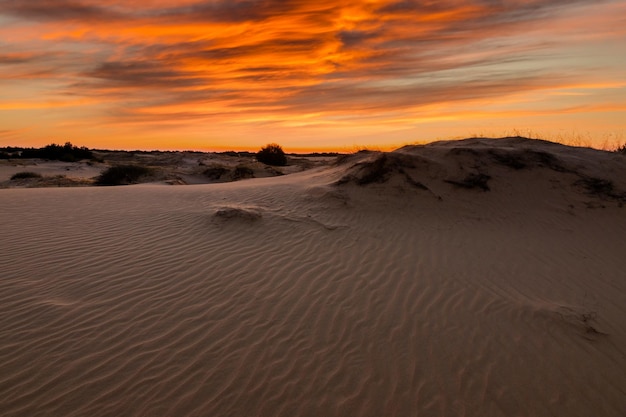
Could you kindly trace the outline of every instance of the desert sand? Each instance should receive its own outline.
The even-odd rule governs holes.
[[[14,188],[0,190],[3,235],[0,246],[0,415],[5,416],[624,416],[626,403],[626,155],[516,138],[455,141],[406,147],[390,153],[360,152],[321,166],[288,175],[225,183],[176,186],[154,183],[118,187]]]
[[[334,161],[335,157],[320,155],[290,155],[288,166],[274,167],[258,162],[252,153],[247,152],[239,153],[234,152],[208,153],[186,151],[178,152],[163,152],[93,151],[95,159],[69,162],[40,159],[24,159],[20,158],[0,159],[0,189],[5,188],[77,187],[94,185],[98,176],[112,166],[129,165],[141,166],[148,169],[151,173],[133,182],[144,183],[148,182],[175,185],[202,184],[229,182],[252,178],[262,178],[290,174],[326,164],[330,161]],[[14,175],[21,173],[33,173],[38,177],[12,179]]]

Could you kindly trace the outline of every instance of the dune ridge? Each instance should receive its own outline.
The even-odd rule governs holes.
[[[333,165],[285,176],[232,183],[175,187],[153,184],[114,188],[1,189],[0,211],[5,218],[0,263],[0,408],[3,416],[161,416],[403,416],[620,415],[626,408],[626,289],[624,252],[626,169],[622,155],[532,141],[476,139],[404,148],[392,153],[361,152]],[[458,185],[472,174],[485,174],[487,187]],[[591,189],[581,182],[585,177],[611,182]]]

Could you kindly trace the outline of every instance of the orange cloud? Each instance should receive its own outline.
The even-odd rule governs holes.
[[[596,45],[624,45],[625,31],[588,30],[584,27],[617,27],[625,7],[621,1],[607,1],[590,8],[585,1],[561,0],[552,2],[515,0],[510,2],[385,0],[378,1],[316,0],[203,0],[167,1],[75,0],[17,2],[0,0],[0,77],[0,87],[14,79],[28,84],[20,91],[13,85],[1,106],[4,110],[72,107],[79,103],[100,104],[97,125],[145,127],[145,132],[152,132],[150,124],[180,126],[194,122],[210,130],[217,122],[233,130],[229,140],[245,142],[235,125],[247,125],[270,132],[277,126],[299,129],[308,138],[310,126],[338,126],[358,132],[373,120],[397,131],[411,131],[417,122],[482,119],[482,114],[531,117],[541,95],[539,108],[558,114],[573,108],[620,109],[624,104],[600,92],[604,84],[622,87],[626,81],[621,72],[626,61],[617,54],[598,55]],[[583,100],[583,96],[572,95],[572,89],[585,89],[585,102],[563,103],[565,94],[573,100]],[[489,109],[488,113],[474,111],[475,107]],[[69,110],[57,118],[73,117]],[[579,53],[590,53],[589,61]],[[589,104],[589,96],[600,101]]]

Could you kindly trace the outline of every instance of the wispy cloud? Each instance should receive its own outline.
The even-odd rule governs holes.
[[[26,131],[26,129],[0,129],[0,139],[14,139],[18,137]]]
[[[0,64],[3,65],[18,64],[22,64],[32,62],[42,56],[40,54],[24,53],[3,53],[5,54],[0,53]]]

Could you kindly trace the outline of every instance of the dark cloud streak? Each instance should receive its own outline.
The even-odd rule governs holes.
[[[0,65],[20,64],[29,63],[37,60],[37,56],[28,54],[0,54]]]
[[[122,18],[120,14],[103,7],[85,4],[83,2],[68,0],[55,0],[54,2],[45,0],[34,0],[22,1],[0,0],[0,10],[2,14],[13,15],[21,18],[39,21],[109,21]]]
[[[172,69],[166,64],[143,62],[107,62],[98,66],[92,70],[83,74],[85,76],[103,82],[102,86],[107,87],[128,87],[136,89],[153,88],[165,88],[165,91],[202,84],[203,82],[201,77],[195,77],[187,73]],[[91,84],[90,87],[95,88],[96,84]]]

